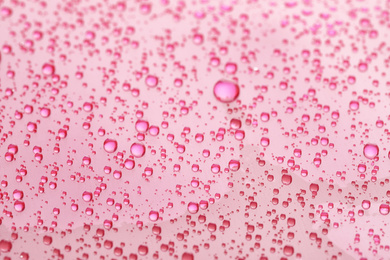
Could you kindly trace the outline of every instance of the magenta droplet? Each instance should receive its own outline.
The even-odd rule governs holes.
[[[379,147],[377,145],[373,144],[366,144],[364,147],[363,152],[364,156],[368,159],[372,159],[379,155]]]
[[[158,83],[159,79],[155,76],[152,75],[148,75],[145,80],[146,85],[150,87],[156,87]]]
[[[45,118],[49,117],[51,113],[51,110],[48,108],[42,108],[40,111],[41,116]]]
[[[149,215],[149,219],[154,222],[158,220],[159,216],[159,213],[156,211],[150,211]]]
[[[237,160],[230,160],[228,164],[230,170],[233,171],[238,171],[240,168],[240,162]]]
[[[362,203],[362,208],[365,209],[369,209],[371,205],[371,202],[368,200],[363,200]]]
[[[239,95],[240,91],[239,87],[236,83],[225,80],[219,80],[214,86],[214,95],[217,99],[219,101],[225,103],[229,103],[235,100],[236,100]]]
[[[0,251],[6,253],[11,251],[12,247],[12,243],[10,241],[2,240],[0,242]]]
[[[135,126],[137,131],[141,133],[145,133],[149,128],[149,123],[147,121],[143,120],[139,120],[137,121]]]
[[[350,109],[353,111],[357,111],[359,108],[359,102],[357,101],[351,101],[349,105]]]
[[[21,201],[17,200],[16,202],[15,200],[14,207],[17,212],[22,212],[25,208],[25,203]]]
[[[104,146],[103,146],[105,151],[109,153],[112,153],[116,151],[117,149],[117,141],[112,139],[106,139],[104,142]]]
[[[388,204],[381,204],[379,208],[379,210],[380,214],[384,215],[388,215],[390,211],[390,208]]]
[[[294,248],[291,246],[286,245],[283,250],[283,252],[286,256],[290,256],[294,254]]]
[[[140,245],[138,248],[138,253],[143,256],[147,254],[148,254],[148,247],[144,245]]]
[[[42,73],[45,75],[49,76],[54,74],[55,72],[55,67],[53,65],[46,63],[42,66]]]
[[[144,145],[139,143],[133,143],[131,146],[130,151],[133,156],[138,158],[142,157],[145,153],[145,149],[146,150]]]
[[[83,200],[87,202],[90,202],[92,199],[92,193],[90,192],[84,192],[82,196]]]
[[[199,211],[199,207],[198,203],[192,202],[190,202],[187,207],[189,213],[194,214],[195,214]]]

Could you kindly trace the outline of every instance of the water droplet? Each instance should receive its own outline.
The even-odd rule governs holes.
[[[138,248],[138,253],[142,256],[147,255],[148,253],[148,247],[144,245],[140,245]]]
[[[199,207],[198,203],[192,202],[190,202],[187,207],[189,213],[194,214],[195,214],[199,211]]]
[[[44,75],[49,76],[53,75],[55,72],[55,67],[53,65],[46,63],[42,66],[42,72]]]
[[[112,153],[116,151],[117,149],[117,141],[113,139],[106,139],[103,146],[105,151],[109,153]]]
[[[377,145],[373,144],[366,144],[363,149],[363,153],[366,158],[369,159],[374,159],[377,155],[378,157],[379,151],[379,147]]]
[[[291,246],[286,245],[283,250],[283,252],[286,256],[290,256],[294,254],[294,248]]]
[[[159,218],[159,213],[156,211],[150,211],[149,215],[149,219],[154,222],[158,220]]]
[[[370,208],[371,204],[372,203],[368,200],[363,200],[362,203],[362,208],[367,210],[368,209]]]
[[[159,80],[156,76],[150,75],[148,75],[145,80],[146,85],[150,87],[154,87],[152,88],[156,87],[159,81]]]
[[[9,241],[5,240],[1,240],[0,243],[0,251],[4,253],[10,252],[12,248],[12,243]]]
[[[144,156],[146,150],[144,145],[139,143],[133,143],[130,148],[130,151],[133,156],[137,158],[139,158],[143,156]]]
[[[214,86],[214,95],[218,101],[225,103],[229,103],[234,101],[235,100],[236,100],[239,95],[240,91],[239,86],[235,83],[230,81],[224,80],[219,80]]]
[[[21,212],[24,211],[25,207],[25,203],[21,201],[17,200],[16,202],[15,200],[14,207],[17,212]]]
[[[388,215],[390,211],[390,206],[387,204],[381,204],[379,208],[379,210],[380,214],[384,215]]]

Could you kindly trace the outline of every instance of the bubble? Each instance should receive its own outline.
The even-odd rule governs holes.
[[[222,102],[223,103],[228,103],[232,102],[238,98],[240,91],[239,87],[237,84],[230,81],[224,80],[219,80],[214,86],[214,95],[218,101]]]
[[[104,142],[104,146],[103,144],[104,150],[108,153],[112,153],[116,151],[117,149],[117,141],[113,139],[106,139]]]
[[[139,143],[133,143],[130,148],[130,151],[133,156],[137,158],[143,157],[145,153],[146,149],[144,145]]]
[[[379,151],[379,147],[377,145],[373,144],[366,144],[363,149],[363,153],[366,158],[369,159],[374,159],[377,155],[378,157]]]

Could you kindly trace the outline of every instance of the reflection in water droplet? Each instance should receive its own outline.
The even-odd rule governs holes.
[[[230,81],[224,80],[219,80],[214,86],[214,95],[218,101],[225,103],[229,103],[235,100],[236,100],[240,93],[240,89],[238,85],[235,83]]]
[[[379,155],[379,147],[377,145],[373,144],[366,144],[363,149],[363,153],[364,155],[367,159],[372,159]]]
[[[112,153],[116,151],[117,149],[117,141],[112,139],[106,139],[103,146],[105,151],[109,153]]]

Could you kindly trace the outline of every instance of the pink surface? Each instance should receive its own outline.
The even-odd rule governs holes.
[[[0,209],[0,259],[322,259],[389,259],[390,239],[389,132],[387,123],[389,119],[389,1],[356,0],[352,1],[305,0],[301,1],[223,0],[175,1],[108,1],[76,0],[72,1],[0,0]]]

